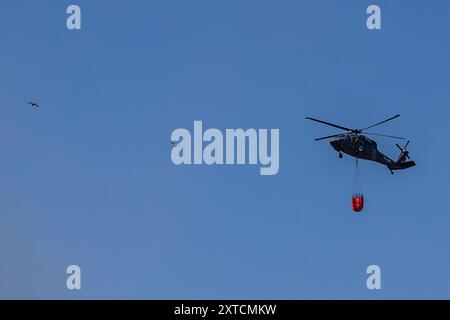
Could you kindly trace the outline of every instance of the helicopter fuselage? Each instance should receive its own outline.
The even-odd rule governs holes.
[[[379,151],[377,147],[377,143],[373,140],[364,135],[360,134],[355,134],[352,133],[348,134],[343,134],[330,139],[330,144],[336,151],[344,153],[351,156],[359,159],[363,159],[373,161],[380,163],[389,167],[395,164],[395,161],[391,159]]]

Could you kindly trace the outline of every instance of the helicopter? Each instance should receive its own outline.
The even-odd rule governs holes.
[[[363,159],[376,162],[386,166],[393,175],[394,170],[403,170],[417,165],[414,161],[407,161],[410,159],[408,150],[406,149],[409,143],[409,139],[403,148],[398,144],[395,145],[400,149],[400,156],[394,161],[379,151],[378,152],[377,143],[373,140],[366,136],[368,135],[381,136],[401,140],[405,140],[405,138],[382,134],[366,132],[365,130],[369,129],[387,122],[399,117],[400,115],[396,115],[362,129],[351,129],[346,127],[321,120],[316,118],[306,117],[307,119],[343,130],[346,132],[317,138],[314,140],[317,141],[328,139],[331,145],[339,154],[339,158],[343,158],[343,153],[347,154],[357,159]]]

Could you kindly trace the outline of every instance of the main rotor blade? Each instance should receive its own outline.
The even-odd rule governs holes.
[[[325,139],[331,138],[342,135],[342,133],[338,134],[336,134],[328,136],[317,138],[313,140],[317,141]]]
[[[351,131],[353,130],[342,126],[331,123],[317,119],[309,117],[306,117],[306,119],[307,119],[321,123],[327,125],[347,131]]]
[[[368,129],[379,125],[394,119],[400,116],[400,114],[398,114],[396,115],[391,117],[387,119],[372,125],[365,128],[360,131],[363,131]]]
[[[363,132],[365,133],[363,134],[372,135],[387,137],[401,140],[405,140],[405,138],[401,137],[394,136],[382,134],[374,133]]]

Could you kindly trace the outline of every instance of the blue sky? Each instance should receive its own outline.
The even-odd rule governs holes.
[[[0,144],[2,148],[0,190],[0,298],[237,299],[311,299],[450,298],[449,214],[448,191],[450,153],[447,146],[450,93],[448,85],[450,47],[449,4],[443,1],[424,2],[394,1],[136,1],[75,1],[82,9],[82,31],[67,31],[65,10],[71,1],[3,1],[0,5],[0,88]],[[194,120],[202,120],[205,128],[280,128],[280,172],[274,176],[260,176],[257,166],[173,166],[170,157],[170,133],[177,128],[192,128]],[[350,210],[354,161],[347,156],[340,160],[327,142],[313,142],[313,138],[337,132],[333,129],[304,120],[310,115],[351,127],[363,127],[398,113],[402,116],[376,131],[410,138],[410,153],[418,166],[391,176],[386,168],[371,162],[360,162],[366,206],[361,215]],[[382,31],[368,31],[365,25],[367,5],[378,4],[382,10]],[[82,271],[82,291],[69,291],[65,287],[67,265],[78,264]],[[367,290],[365,269],[373,263],[382,267],[382,290]],[[398,155],[394,140],[379,138],[379,149],[392,158]],[[31,99],[39,100],[42,108],[33,111],[25,103]]]

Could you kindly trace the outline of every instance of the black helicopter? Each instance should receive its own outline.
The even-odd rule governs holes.
[[[365,132],[365,130],[369,129],[399,117],[399,114],[362,129],[352,129],[310,117],[305,117],[308,119],[346,131],[346,132],[318,138],[315,139],[315,141],[330,139],[330,144],[339,154],[339,158],[343,158],[343,152],[358,159],[363,159],[377,162],[381,164],[386,165],[392,174],[394,170],[400,170],[409,168],[416,165],[414,161],[407,161],[409,158],[409,151],[405,148],[409,145],[409,140],[403,148],[399,144],[395,144],[401,151],[399,156],[396,161],[393,160],[381,153],[377,148],[377,143],[373,140],[367,137],[366,135],[371,135],[382,136],[391,138],[404,140],[404,138],[382,134]]]

